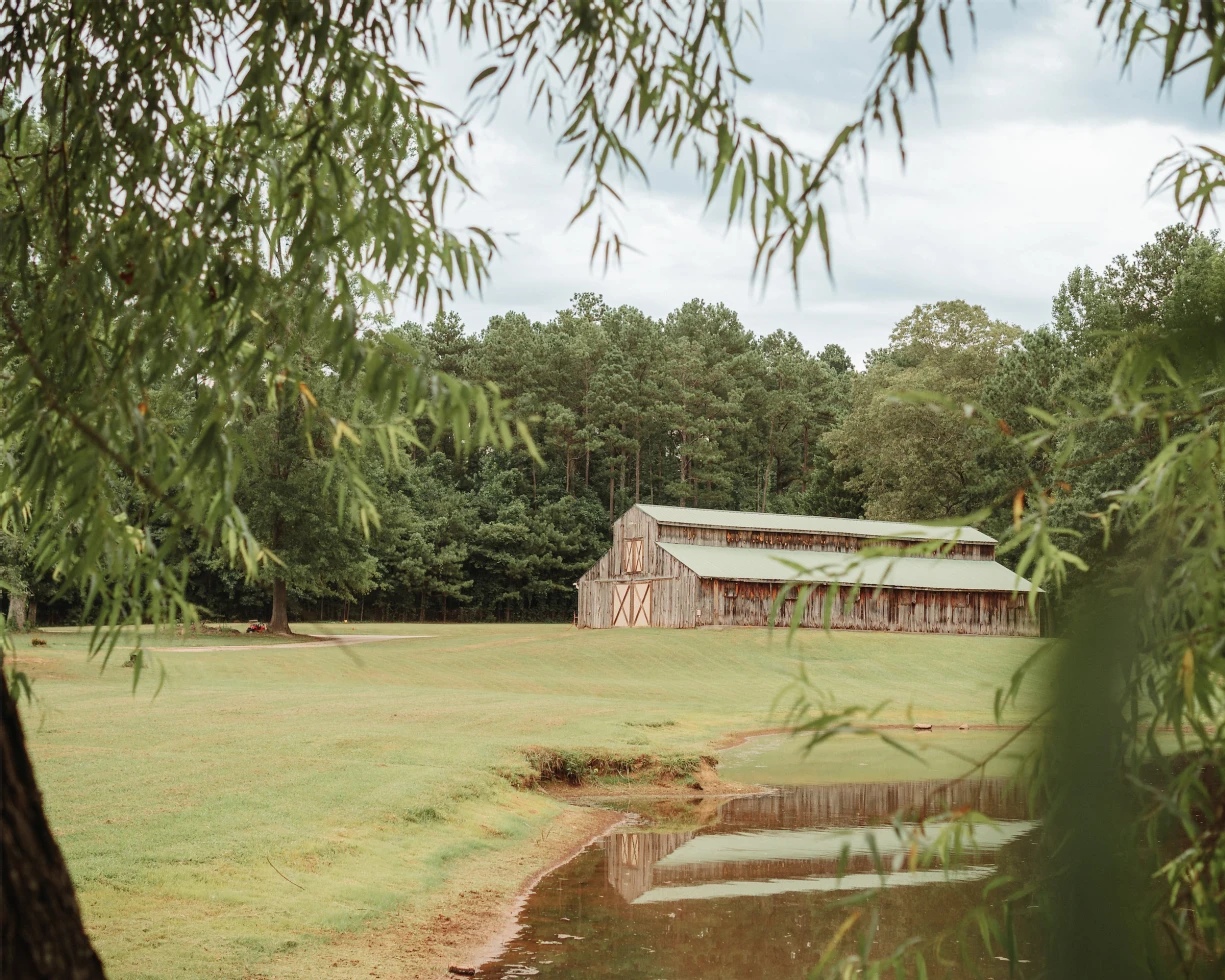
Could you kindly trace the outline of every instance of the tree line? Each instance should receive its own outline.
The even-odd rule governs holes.
[[[837,344],[811,353],[789,332],[755,336],[728,307],[694,299],[659,320],[631,306],[612,307],[597,295],[581,294],[547,323],[514,312],[494,317],[475,334],[452,312],[440,313],[425,327],[373,319],[364,328],[444,385],[453,379],[483,386],[529,427],[535,444],[466,450],[437,418],[419,418],[410,438],[393,446],[363,445],[355,456],[373,519],[364,524],[335,479],[336,451],[346,437],[311,411],[322,400],[362,408],[357,392],[345,391],[325,352],[304,347],[294,355],[299,396],[270,402],[256,377],[234,395],[246,404],[232,434],[241,456],[235,494],[254,532],[278,558],[254,581],[222,551],[185,550],[191,594],[212,617],[322,619],[427,620],[567,620],[574,613],[574,581],[609,547],[611,522],[635,502],[829,516],[921,521],[978,514],[978,526],[1000,537],[1010,519],[996,504],[1023,483],[1027,459],[1012,437],[1034,423],[1033,413],[1072,403],[1099,410],[1108,403],[1115,366],[1130,342],[1149,333],[1180,279],[1213,288],[1208,270],[1221,254],[1220,242],[1177,224],[1102,270],[1073,269],[1053,299],[1051,323],[1028,332],[962,300],[920,305],[896,323],[887,345],[869,353],[861,370]],[[1093,445],[1071,480],[1051,489],[1053,507],[1082,537],[1072,547],[1086,554],[1099,546],[1095,520],[1105,493],[1128,482],[1150,457],[1121,420],[1082,433]],[[55,583],[33,581],[18,538],[6,535],[0,561],[54,617],[71,618],[72,599],[53,601]],[[161,419],[186,419],[202,379],[181,373],[148,394]],[[293,320],[291,300],[276,309]],[[1040,452],[1056,457],[1057,440]]]

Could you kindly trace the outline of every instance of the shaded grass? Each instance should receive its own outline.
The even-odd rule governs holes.
[[[558,626],[432,626],[411,629],[392,623],[335,632],[430,633],[430,638],[357,646],[194,650],[191,645],[218,645],[215,634],[159,658],[167,683],[154,699],[155,679],[131,693],[132,671],[120,669],[126,650],[103,672],[85,661],[83,635],[48,631],[49,647],[20,651],[42,701],[25,711],[32,752],[52,822],[77,882],[89,926],[112,977],[233,977],[253,973],[326,976],[326,944],[333,934],[376,922],[392,909],[427,910],[443,883],[462,873],[477,887],[514,888],[482,877],[483,855],[530,845],[561,805],[539,794],[517,791],[499,773],[530,773],[526,747],[546,745],[579,768],[595,759],[699,759],[722,734],[771,725],[771,707],[803,658],[810,677],[845,703],[894,702],[882,717],[902,722],[911,713],[936,723],[989,721],[993,691],[1034,647],[1029,640],[806,632],[793,648],[763,631],[580,631]],[[846,761],[831,758],[830,778]]]

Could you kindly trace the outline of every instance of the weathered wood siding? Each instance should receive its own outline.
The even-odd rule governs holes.
[[[688,628],[696,625],[695,614],[701,583],[696,574],[657,546],[658,525],[635,506],[613,524],[613,546],[578,580],[578,626],[586,628],[612,628],[614,586],[620,582],[651,582],[651,626],[670,628]],[[631,573],[623,568],[623,548],[626,538],[644,538],[644,562],[641,572]]]
[[[809,596],[801,622],[804,627],[821,628],[824,624],[824,603],[831,600],[831,627],[837,629],[991,635],[1040,636],[1040,622],[1027,609],[1027,595],[1003,592],[911,589],[902,588],[862,589],[850,605],[846,605],[852,590],[843,586],[831,591],[821,586]],[[700,625],[766,626],[780,584],[710,579],[703,580],[697,619]],[[794,597],[785,602],[774,625],[788,625],[794,610]]]
[[[877,539],[854,535],[734,529],[665,524],[658,524],[658,540],[663,542],[726,547],[748,547],[793,550],[815,550],[843,553],[855,552],[868,545],[907,547],[916,544],[914,540],[890,539]],[[956,542],[943,557],[993,561],[995,557],[995,544],[990,542]]]

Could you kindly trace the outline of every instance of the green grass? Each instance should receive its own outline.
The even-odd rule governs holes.
[[[993,691],[1036,645],[1029,640],[806,632],[793,647],[763,631],[580,631],[554,626],[359,627],[362,632],[429,633],[431,637],[339,648],[302,644],[289,649],[186,649],[160,655],[167,681],[156,698],[157,672],[148,673],[134,696],[124,650],[103,673],[85,661],[83,635],[50,631],[50,647],[18,651],[40,659],[32,670],[39,702],[25,711],[31,749],[53,826],[68,859],[92,934],[113,978],[326,975],[328,939],[373,923],[393,909],[429,911],[441,890],[460,871],[481,887],[481,856],[531,843],[561,805],[540,793],[516,791],[500,773],[526,771],[524,748],[599,749],[615,753],[701,754],[722,734],[770,726],[772,705],[803,659],[814,682],[846,703],[894,702],[883,717],[972,724],[990,721]],[[862,778],[842,750],[830,757],[828,777]],[[173,637],[148,638],[150,646],[171,646]],[[194,645],[232,645],[204,635]]]

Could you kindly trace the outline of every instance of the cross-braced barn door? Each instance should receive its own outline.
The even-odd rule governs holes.
[[[649,627],[651,623],[652,591],[652,582],[634,583],[633,591],[632,627]]]
[[[633,586],[629,583],[614,583],[612,594],[612,627],[628,627],[632,625],[633,598]]]

